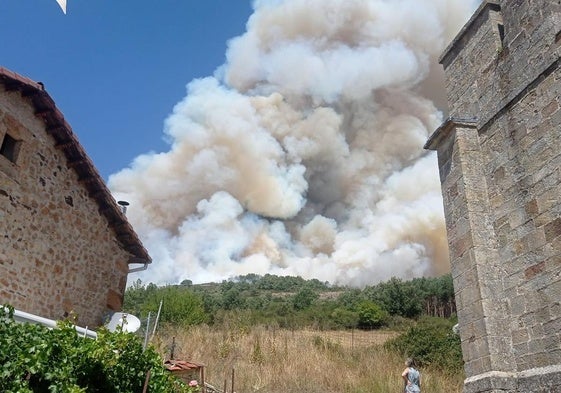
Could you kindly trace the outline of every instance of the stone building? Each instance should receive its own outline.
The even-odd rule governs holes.
[[[561,392],[561,73],[560,69],[561,35],[561,0],[489,0],[483,2],[440,58],[445,71],[450,117],[430,138],[424,148],[437,150],[445,213],[466,375],[464,392]]]
[[[66,121],[42,85],[0,67],[0,304],[9,304],[20,310],[57,321],[75,312],[79,324],[85,326],[98,326],[109,313],[120,310],[130,266],[137,271],[151,262],[149,256]]]

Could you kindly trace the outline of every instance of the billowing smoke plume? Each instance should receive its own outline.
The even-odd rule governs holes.
[[[436,59],[473,10],[472,0],[257,0],[245,34],[230,41],[226,64],[212,77],[189,82],[187,96],[177,104],[164,126],[170,145],[169,152],[138,156],[131,166],[110,177],[110,187],[118,198],[132,202],[127,214],[155,261],[140,279],[158,284],[177,283],[186,278],[196,282],[216,281],[247,273],[293,275],[356,286],[371,285],[394,276],[405,278],[441,274],[449,270],[448,253],[436,158],[421,148],[430,134],[441,123],[442,113],[433,102],[442,102],[443,87]]]

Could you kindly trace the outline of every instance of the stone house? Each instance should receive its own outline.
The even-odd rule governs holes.
[[[151,261],[150,257],[73,132],[43,85],[0,67],[0,304],[10,304],[19,310],[56,320],[75,314],[78,324],[91,327],[99,326],[110,313],[121,309],[128,273],[146,267]]]
[[[464,392],[561,392],[561,61],[561,0],[485,0],[439,59],[445,70],[450,117],[431,137],[425,147],[437,151],[444,203],[452,272],[466,375]]]

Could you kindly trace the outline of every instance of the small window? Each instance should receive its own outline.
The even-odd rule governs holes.
[[[498,28],[499,36],[501,43],[504,42],[505,34],[504,25],[502,24],[498,24]]]
[[[10,161],[14,163],[16,162],[20,141],[18,141],[8,134],[5,134],[0,147],[0,154],[6,158]]]

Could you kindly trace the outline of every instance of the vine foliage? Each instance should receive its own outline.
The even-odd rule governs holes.
[[[175,392],[182,393],[191,391],[189,387],[174,378],[163,368],[160,356],[150,347],[144,350],[140,339],[133,334],[121,331],[110,332],[106,329],[99,329],[97,340],[79,337],[71,321],[59,322],[57,329],[52,329],[39,325],[15,322],[13,318],[14,309],[9,306],[0,307],[0,381],[0,391],[6,393],[94,393],[98,392],[113,393],[132,393],[142,392],[148,376],[148,391],[162,393]]]

